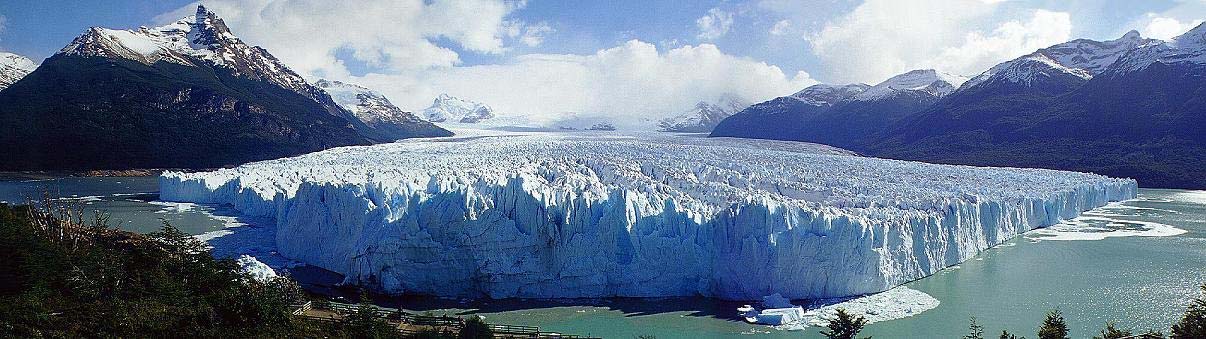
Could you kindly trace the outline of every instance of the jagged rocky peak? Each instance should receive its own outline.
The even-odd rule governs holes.
[[[1160,63],[1170,65],[1184,65],[1194,67],[1206,64],[1206,23],[1203,23],[1183,34],[1168,41],[1158,41],[1145,44],[1126,54],[1112,67],[1111,72],[1121,74],[1141,70],[1155,63]]]
[[[6,52],[0,52],[0,91],[6,88],[30,73],[37,68],[37,63],[30,59],[20,55]]]
[[[1173,42],[1176,43],[1178,48],[1194,48],[1199,49],[1206,48],[1206,23],[1203,23],[1173,39]]]
[[[733,115],[750,106],[749,101],[732,93],[721,95],[715,102],[700,101],[691,109],[658,122],[658,131],[669,132],[700,133],[709,132],[726,118]]]
[[[384,95],[359,85],[324,79],[320,79],[314,84],[325,91],[342,107],[352,112],[355,117],[369,125],[374,127],[381,124],[409,124],[421,122],[420,118],[409,112],[404,111],[391,103]]]
[[[1024,84],[1028,86],[1038,79],[1042,79],[1062,74],[1086,80],[1104,72],[1121,57],[1138,47],[1160,42],[1159,40],[1143,38],[1137,31],[1132,30],[1118,39],[1106,41],[1098,41],[1087,39],[1078,39],[1044,48],[1035,52],[995,66],[970,80],[964,86],[969,88],[989,81],[999,81]]]
[[[919,94],[935,97],[942,97],[951,93],[966,81],[966,77],[951,74],[931,69],[922,69],[920,70],[913,70],[890,78],[854,96],[853,100],[867,101],[878,100],[891,97],[902,93]]]
[[[837,103],[851,98],[867,90],[872,86],[865,84],[858,83],[854,84],[837,85],[823,84],[819,84],[808,87],[792,95],[788,96],[814,106],[831,106]]]
[[[423,111],[423,116],[428,120],[434,122],[448,122],[475,123],[495,117],[494,111],[487,105],[480,103],[462,99],[446,94],[441,94],[434,100],[432,105]]]
[[[159,62],[166,62],[195,67],[201,63],[226,68],[237,76],[270,82],[308,97],[322,103],[327,103],[321,91],[308,84],[304,79],[262,48],[248,45],[234,35],[221,19],[203,6],[198,6],[196,13],[166,25],[152,28],[140,27],[135,30],[123,30],[93,27],[60,51],[58,55],[116,58],[132,60],[149,65]]]

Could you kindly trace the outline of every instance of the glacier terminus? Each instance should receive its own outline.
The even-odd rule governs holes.
[[[392,294],[416,294],[452,297],[527,298],[701,296],[753,301],[775,292],[792,299],[843,297],[881,292],[957,264],[1022,233],[1076,217],[1083,211],[1136,196],[1136,181],[1091,174],[1053,170],[942,165],[864,157],[838,148],[801,142],[692,137],[652,133],[456,131],[459,136],[340,148],[206,172],[167,172],[160,176],[161,200],[230,205],[245,215],[274,220],[278,252],[289,258],[345,275],[345,282]]]

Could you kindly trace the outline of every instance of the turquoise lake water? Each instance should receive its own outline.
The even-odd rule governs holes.
[[[974,316],[993,336],[1004,329],[1032,338],[1047,309],[1059,308],[1065,314],[1074,338],[1093,336],[1107,321],[1116,321],[1121,327],[1139,330],[1169,328],[1206,280],[1206,191],[1140,189],[1140,198],[1094,211],[1081,223],[1061,226],[1055,236],[1031,233],[989,250],[960,265],[905,285],[940,300],[938,306],[910,317],[869,324],[864,333],[879,338],[957,337],[965,334],[969,316]],[[801,331],[787,331],[741,322],[736,317],[737,303],[697,298],[530,301],[516,300],[468,303],[434,300],[403,301],[401,306],[410,310],[454,314],[482,314],[491,322],[539,326],[544,330],[622,338],[653,334],[659,338],[717,338],[743,336],[820,338],[819,328],[811,327]],[[116,227],[139,232],[156,231],[163,219],[191,234],[212,233],[232,225],[231,211],[221,206],[157,203],[157,181],[154,177],[118,178],[113,177],[37,179],[0,176],[0,201],[20,203],[44,190],[56,196],[74,199],[87,207],[109,211]],[[1101,239],[1097,240],[1051,240],[1056,239]]]

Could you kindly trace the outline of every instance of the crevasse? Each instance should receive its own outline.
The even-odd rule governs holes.
[[[793,299],[849,296],[879,292],[954,265],[1026,231],[1077,216],[1081,211],[1136,196],[1136,181],[1089,174],[1046,170],[937,165],[861,157],[828,147],[802,143],[645,135],[627,136],[537,134],[529,135],[477,136],[338,149],[203,173],[166,172],[160,179],[162,200],[232,205],[243,214],[275,218],[277,250],[288,257],[346,275],[346,281],[386,292],[465,297],[535,297],[702,296],[751,300],[776,292]]]

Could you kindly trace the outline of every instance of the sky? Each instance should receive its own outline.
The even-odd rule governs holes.
[[[913,69],[931,68],[972,77],[993,65],[1075,37],[1107,41],[1135,29],[1147,37],[1169,39],[1206,19],[1206,0],[948,0],[709,0],[687,1],[624,0],[363,0],[348,2],[321,0],[202,0],[244,40],[263,47],[309,79],[327,78],[361,84],[383,93],[404,110],[422,110],[441,92],[491,105],[502,115],[557,116],[570,112],[622,119],[664,116],[731,93],[755,102],[790,94],[815,83],[874,83]],[[52,55],[89,27],[134,28],[168,23],[194,12],[197,1],[167,0],[0,0],[0,49],[40,60]]]

